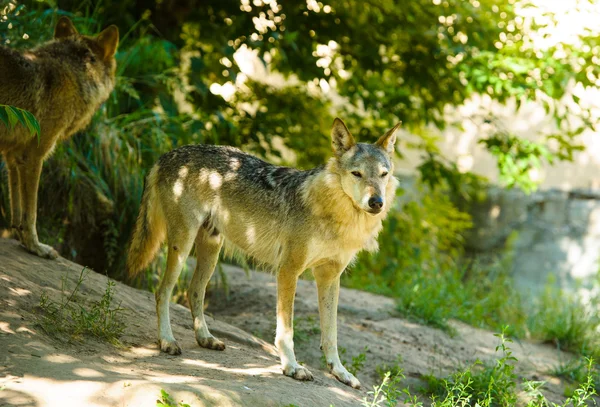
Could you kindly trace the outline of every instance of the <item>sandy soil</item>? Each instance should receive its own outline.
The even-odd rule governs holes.
[[[67,277],[71,288],[83,267],[60,258],[54,261],[40,259],[25,252],[15,241],[0,238],[0,406],[155,406],[163,388],[177,400],[195,406],[337,406],[358,406],[370,387],[379,380],[375,367],[385,363],[394,364],[399,356],[407,378],[406,384],[417,390],[421,375],[432,373],[442,376],[478,359],[492,361],[498,341],[492,333],[456,323],[457,336],[452,337],[439,330],[419,325],[394,316],[394,304],[391,299],[344,288],[341,293],[339,323],[339,344],[347,350],[343,359],[349,360],[367,348],[365,366],[357,373],[364,389],[355,390],[341,384],[325,371],[320,360],[316,290],[312,281],[300,281],[296,303],[296,347],[298,359],[306,364],[315,376],[315,382],[297,382],[281,374],[272,340],[275,327],[275,281],[272,275],[254,272],[249,278],[242,270],[224,265],[230,290],[228,299],[218,288],[211,291],[207,313],[211,332],[225,341],[227,348],[224,352],[202,349],[195,344],[189,311],[184,306],[173,304],[171,312],[174,333],[183,349],[182,356],[168,356],[160,353],[155,342],[156,320],[153,294],[117,283],[116,300],[121,302],[126,328],[121,347],[89,339],[70,341],[48,337],[36,323],[40,295],[45,291],[52,299],[60,296],[61,278]],[[522,342],[511,346],[519,361],[517,371],[523,378],[549,381],[547,396],[552,400],[560,400],[564,384],[546,374],[549,370],[572,357],[545,345]],[[91,272],[80,288],[84,301],[98,300],[106,288],[106,276]]]

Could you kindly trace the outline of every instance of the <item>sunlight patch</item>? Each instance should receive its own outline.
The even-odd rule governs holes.
[[[215,190],[220,188],[222,184],[223,178],[220,174],[214,172],[209,175],[209,184],[212,189]]]
[[[182,194],[183,190],[183,183],[181,180],[177,180],[174,185],[173,188],[173,192],[175,196],[175,197],[179,198]]]

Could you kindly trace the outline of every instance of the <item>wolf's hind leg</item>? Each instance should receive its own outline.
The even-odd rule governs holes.
[[[216,230],[209,230],[204,226],[199,229],[196,239],[196,268],[188,290],[188,299],[194,323],[195,336],[199,346],[210,349],[217,350],[225,350],[225,344],[210,333],[204,317],[204,299],[207,285],[214,271],[223,242],[223,236]]]
[[[320,317],[321,337],[321,346],[328,366],[332,374],[341,382],[355,388],[360,388],[360,383],[342,364],[339,357],[337,343],[337,313],[340,282],[340,276],[345,267],[341,266],[336,263],[329,263],[322,266],[315,268],[314,273],[318,291],[318,300]]]
[[[156,308],[158,319],[159,343],[161,351],[174,355],[181,354],[181,349],[173,335],[170,322],[169,305],[173,289],[176,283],[185,262],[190,252],[198,226],[194,225],[191,227],[181,221],[177,222],[172,221],[168,226],[168,253],[166,270],[163,275],[158,289],[155,295],[156,301]]]

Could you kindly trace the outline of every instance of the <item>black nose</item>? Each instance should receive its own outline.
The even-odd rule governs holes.
[[[383,199],[379,196],[374,196],[369,199],[368,204],[370,208],[378,210],[382,208],[383,206]]]

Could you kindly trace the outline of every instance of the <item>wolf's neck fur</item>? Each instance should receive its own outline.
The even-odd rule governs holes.
[[[370,214],[357,207],[352,200],[343,190],[340,178],[340,170],[335,158],[331,158],[323,170],[317,173],[313,182],[306,183],[303,193],[304,202],[317,217],[322,221],[321,227],[336,237],[344,239],[353,239],[364,242],[363,248],[370,250],[377,250],[376,241],[372,243],[382,228],[382,222],[391,206],[398,181],[392,176],[386,188],[386,196],[389,197],[384,211],[376,215]]]

